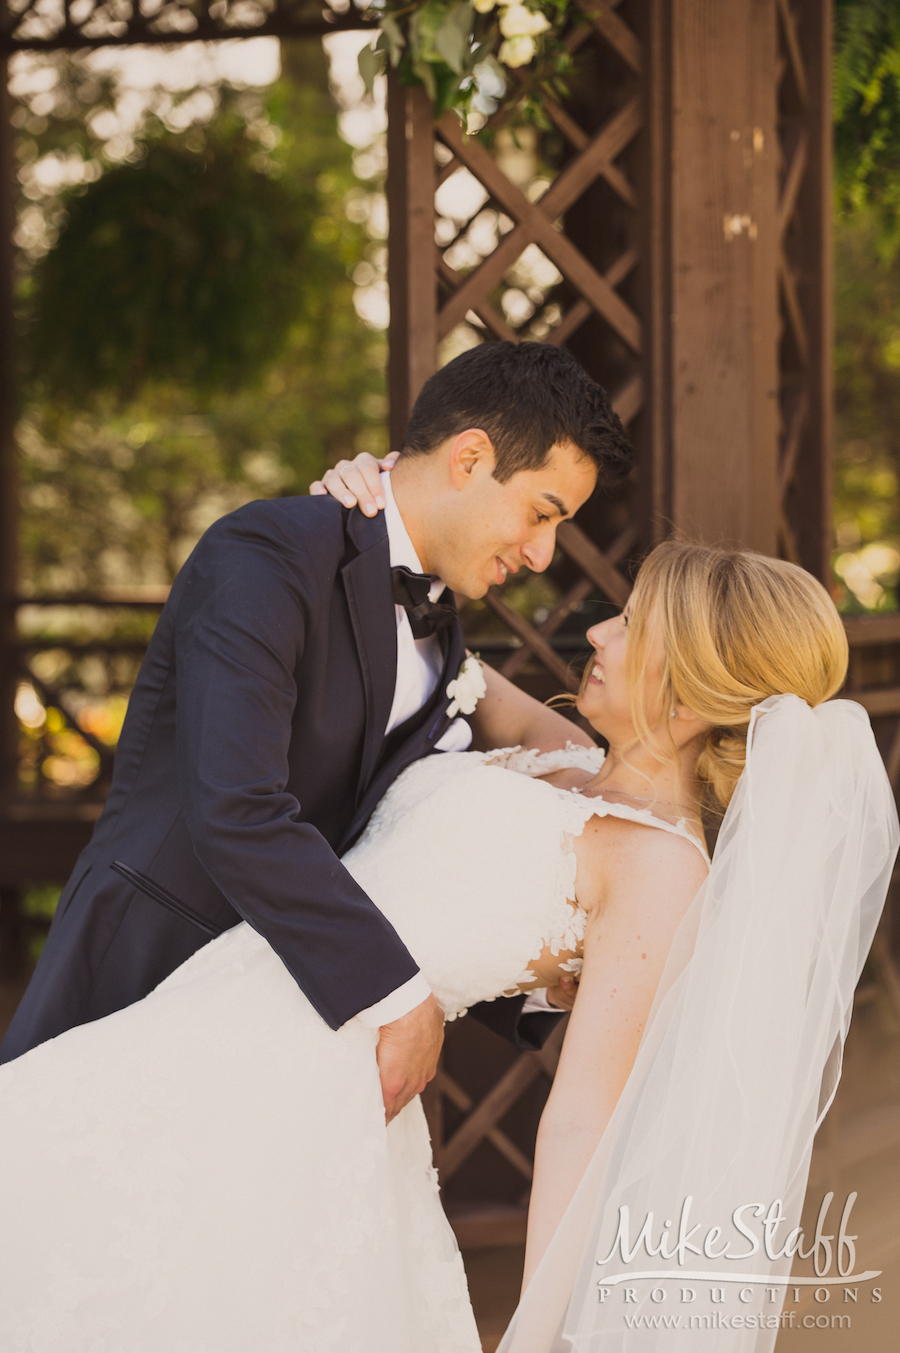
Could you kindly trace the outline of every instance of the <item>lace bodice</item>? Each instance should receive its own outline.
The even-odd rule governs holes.
[[[420,966],[449,1019],[461,1014],[472,1004],[510,993],[536,980],[532,965],[549,950],[564,971],[578,971],[587,914],[574,902],[576,865],[573,842],[593,815],[611,815],[645,823],[694,839],[685,826],[656,819],[651,811],[559,789],[537,778],[571,766],[595,773],[603,763],[603,751],[570,745],[566,750],[541,754],[516,747],[489,753],[447,753],[415,763],[400,776],[382,800],[361,839],[344,858],[344,864],[394,926]]]

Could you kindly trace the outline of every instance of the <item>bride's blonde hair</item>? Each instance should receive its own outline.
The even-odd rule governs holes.
[[[679,703],[710,725],[696,768],[709,808],[725,808],[745,765],[747,737],[751,708],[772,694],[796,694],[813,707],[833,696],[845,681],[849,648],[842,621],[824,586],[799,566],[755,553],[672,540],[657,546],[643,563],[634,586],[629,623],[627,662],[634,725],[641,741],[653,745],[652,728]],[[656,633],[661,637],[664,657],[662,691],[644,689],[650,646]]]

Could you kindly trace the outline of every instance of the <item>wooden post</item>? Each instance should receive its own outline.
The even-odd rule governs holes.
[[[5,59],[0,65],[0,803],[12,797],[16,792],[18,761],[18,730],[14,707],[17,678],[17,640],[15,602],[18,582],[18,490],[14,433],[16,416],[13,371],[13,197],[16,171],[7,66]]]
[[[434,214],[435,172],[432,105],[424,89],[403,87],[392,71],[388,78],[388,158],[387,191],[389,220],[388,269],[390,312],[388,375],[390,447],[400,450],[408,416],[420,388],[437,367],[437,286],[435,264]]]
[[[775,554],[778,507],[778,381],[776,65],[776,0],[653,0],[650,39],[652,65],[647,92],[653,201],[649,222],[651,275],[655,274],[651,352],[654,487],[651,499],[657,537],[673,526],[708,540],[727,540]]]

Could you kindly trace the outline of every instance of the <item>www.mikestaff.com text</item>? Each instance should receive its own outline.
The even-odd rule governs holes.
[[[800,1315],[792,1310],[783,1310],[780,1315],[752,1314],[741,1314],[729,1315],[720,1311],[705,1314],[663,1315],[623,1315],[625,1327],[629,1329],[687,1329],[691,1330],[716,1329],[791,1328],[796,1327],[810,1329],[840,1328],[847,1329],[851,1327],[850,1315],[828,1315],[824,1313]]]

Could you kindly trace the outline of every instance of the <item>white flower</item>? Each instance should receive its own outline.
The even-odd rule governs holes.
[[[470,101],[471,110],[485,118],[489,118],[496,110],[499,105],[497,100],[481,93],[482,92],[476,90]]]
[[[478,700],[486,696],[486,685],[481,662],[476,657],[470,656],[465,659],[455,680],[451,681],[446,688],[446,694],[452,700],[446,712],[449,718],[454,718],[458,713],[471,714],[475,711]]]
[[[473,8],[480,13],[487,13],[495,7],[497,0],[472,0]]]
[[[533,58],[536,50],[533,38],[529,36],[517,36],[503,41],[497,55],[500,62],[511,68],[515,68],[528,64]]]
[[[550,23],[542,13],[530,10],[525,5],[518,3],[513,3],[506,8],[500,19],[500,30],[504,37],[510,39],[523,36],[535,36],[545,31],[550,27]]]
[[[473,74],[479,93],[488,99],[497,100],[505,95],[507,82],[497,62],[490,57],[474,65]]]

